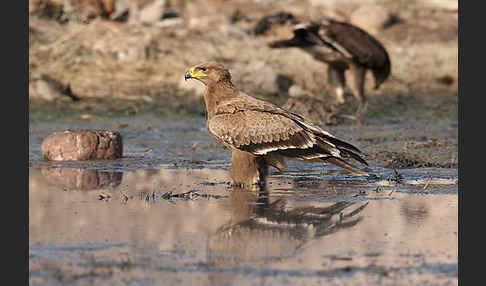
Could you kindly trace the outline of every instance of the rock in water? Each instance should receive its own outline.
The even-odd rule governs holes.
[[[44,139],[41,147],[42,155],[45,160],[59,161],[76,160],[91,160],[114,159],[122,157],[123,149],[122,138],[118,131],[102,130],[84,130],[74,131],[68,130],[61,132],[55,132]]]

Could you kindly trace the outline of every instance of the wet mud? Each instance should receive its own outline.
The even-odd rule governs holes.
[[[147,114],[143,115],[84,120],[66,117],[62,120],[31,120],[29,134],[29,285],[187,285],[411,285],[423,284],[458,285],[458,217],[457,120],[444,118],[415,121],[372,121],[364,126],[344,125],[325,127],[329,131],[362,148],[375,176],[368,178],[351,175],[337,167],[313,163],[288,162],[289,169],[281,174],[273,169],[264,188],[250,191],[229,187],[230,152],[212,139],[205,129],[204,118],[196,116],[166,117]],[[50,162],[41,160],[40,143],[51,132],[75,128],[118,129],[124,140],[124,157],[115,160]]]

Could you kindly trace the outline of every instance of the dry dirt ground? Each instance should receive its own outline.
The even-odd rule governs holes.
[[[275,101],[284,101],[289,85],[297,85],[317,97],[326,97],[327,91],[325,64],[316,61],[298,49],[282,50],[273,50],[264,45],[272,40],[290,36],[290,28],[286,26],[272,30],[264,35],[255,36],[253,32],[258,21],[264,16],[283,11],[289,12],[303,20],[316,20],[330,17],[348,22],[360,5],[358,1],[346,1],[341,4],[311,6],[312,2],[334,3],[334,1],[210,1],[187,1],[177,21],[169,22],[164,26],[111,21],[102,17],[83,22],[72,20],[66,23],[48,18],[39,12],[31,13],[29,26],[30,36],[29,75],[32,99],[43,96],[36,88],[37,81],[45,76],[51,77],[65,85],[69,84],[74,94],[80,97],[118,98],[151,102],[167,96],[180,96],[201,95],[197,92],[188,92],[187,84],[182,84],[184,71],[190,66],[208,60],[216,60],[222,62],[231,70],[235,84],[241,89],[257,96],[266,97]],[[458,33],[457,12],[418,4],[400,5],[395,1],[375,1],[385,8],[390,23],[375,31],[369,23],[361,24],[381,41],[389,51],[392,63],[392,77],[376,92],[372,92],[371,96],[402,94],[407,95],[438,93],[457,94],[458,63],[457,48]]]

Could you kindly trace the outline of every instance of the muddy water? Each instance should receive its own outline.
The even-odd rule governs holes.
[[[372,161],[371,166],[378,177],[370,179],[351,176],[335,167],[290,162],[288,172],[271,174],[264,189],[251,191],[232,189],[228,186],[229,153],[208,136],[200,119],[164,122],[142,119],[118,119],[99,121],[31,124],[29,148],[30,157],[29,180],[29,280],[31,285],[321,285],[411,285],[424,284],[457,285],[458,263],[458,179],[457,168],[414,168],[394,170]],[[111,161],[48,163],[41,160],[40,145],[42,138],[52,132],[73,127],[110,128],[120,130],[125,140],[125,158]],[[357,134],[358,139],[366,136]]]

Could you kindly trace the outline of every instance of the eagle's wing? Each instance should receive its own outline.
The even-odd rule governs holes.
[[[355,147],[350,144],[340,140],[320,128],[305,121],[302,117],[284,110],[270,103],[247,96],[243,94],[236,98],[228,101],[219,106],[216,113],[208,122],[208,128],[211,133],[226,146],[259,155],[263,155],[273,152],[283,156],[304,160],[312,160],[319,159],[330,162],[357,173],[364,174],[363,172],[343,160],[351,157],[362,163],[368,165],[359,155],[361,152]]]
[[[325,41],[329,43],[346,56],[351,57],[369,68],[381,68],[386,65],[390,65],[389,55],[383,45],[371,35],[363,30],[353,25],[346,23],[334,21],[326,21],[328,22],[323,22],[319,30],[319,36]]]
[[[324,46],[341,54],[346,57],[351,59],[354,55],[333,38],[328,36],[326,28],[321,25],[311,22],[309,23],[298,24],[294,30],[294,38],[298,38],[303,39],[308,43],[319,46]]]
[[[278,114],[273,114],[268,112],[256,110],[239,110],[234,113],[224,113],[213,116],[208,122],[208,128],[211,133],[223,143],[230,147],[249,152],[256,155],[264,155],[273,151],[288,149],[304,149],[311,148],[316,142],[316,138],[296,124],[290,119]]]

